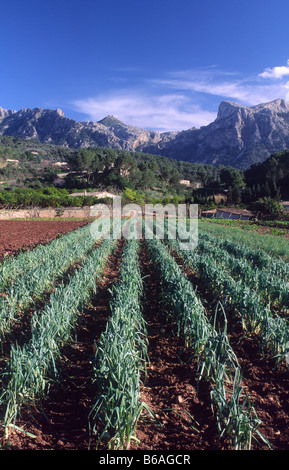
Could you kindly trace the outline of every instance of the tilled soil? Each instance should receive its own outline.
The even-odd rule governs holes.
[[[87,224],[87,221],[47,220],[6,220],[4,221],[0,221],[0,262],[5,256],[16,255],[21,250],[30,249],[39,243],[44,244],[55,238],[59,235],[69,232]]]
[[[226,448],[226,443],[219,443],[216,421],[211,409],[208,384],[202,383],[198,384],[198,375],[196,361],[191,361],[191,352],[184,349],[182,338],[178,336],[174,326],[161,308],[159,283],[154,264],[149,260],[147,250],[143,247],[141,254],[141,265],[143,272],[146,298],[144,306],[144,316],[148,323],[149,353],[150,362],[141,392],[141,400],[148,404],[154,415],[153,419],[147,412],[137,425],[137,431],[136,435],[140,442],[138,446],[132,444],[132,448],[142,450],[206,450]]]
[[[235,332],[230,335],[230,342],[234,351],[237,355],[240,366],[243,372],[243,381],[244,387],[261,423],[259,429],[263,436],[268,439],[272,448],[276,450],[289,450],[289,369],[284,365],[275,366],[274,359],[262,354],[260,350],[260,343],[258,337],[253,334],[248,336],[240,334],[240,332]],[[260,448],[253,442],[252,444],[254,449]],[[262,448],[267,449],[266,444]]]
[[[59,378],[51,383],[48,398],[42,402],[32,406],[30,410],[23,408],[21,415],[17,420],[17,424],[23,431],[13,430],[10,434],[8,440],[2,440],[3,449],[14,450],[86,450],[94,444],[90,440],[88,417],[93,396],[92,371],[92,363],[95,351],[95,345],[98,341],[101,333],[105,329],[109,312],[110,287],[117,280],[123,245],[123,241],[120,241],[115,252],[109,258],[108,263],[100,279],[96,279],[97,287],[97,293],[85,310],[81,312],[81,316],[76,326],[75,339],[64,345],[63,353],[58,363]],[[34,436],[32,437],[26,434],[28,432]]]
[[[261,349],[261,338],[256,334],[245,332],[237,322],[234,316],[230,317],[230,312],[226,311],[228,326],[229,329],[228,334],[231,346],[238,359],[243,378],[243,384],[244,390],[260,421],[259,431],[269,442],[272,449],[279,450],[289,450],[289,368],[283,363],[276,366],[274,358]],[[198,294],[204,305],[210,305],[210,310],[206,314],[213,316],[218,303],[218,298],[207,288],[193,271],[189,268],[185,267],[181,259],[173,251],[172,254],[183,271],[196,288]],[[262,439],[258,437],[259,445],[253,438],[252,445],[252,449],[268,449],[267,445],[263,443]]]
[[[145,410],[142,415],[136,430],[137,443],[132,441],[130,450],[170,450],[229,450],[229,443],[225,440],[219,441],[216,419],[212,412],[209,385],[205,382],[198,383],[198,373],[195,361],[191,359],[191,352],[184,349],[182,337],[177,335],[173,324],[161,305],[160,285],[154,264],[150,261],[144,243],[141,247],[140,263],[144,280],[145,296],[143,313],[147,323],[150,362],[141,389],[141,398],[149,407],[153,413],[153,417]],[[95,438],[89,439],[88,416],[94,391],[91,381],[92,364],[95,348],[101,333],[105,328],[109,313],[110,286],[117,280],[123,245],[123,240],[110,258],[101,280],[97,280],[98,290],[96,297],[82,314],[77,326],[76,339],[65,346],[59,368],[61,382],[52,382],[48,399],[29,410],[24,409],[16,424],[25,431],[32,433],[34,437],[16,430],[10,433],[8,441],[2,440],[3,449],[28,450],[86,450],[95,448]],[[255,337],[242,336],[239,331],[229,335],[233,348],[237,355],[244,373],[246,390],[253,401],[258,416],[262,422],[260,431],[268,438],[274,450],[285,450],[289,448],[289,417],[288,409],[289,387],[288,371],[283,369],[274,369],[269,359],[263,358],[260,354]],[[192,282],[197,280],[192,272]],[[260,448],[253,442],[253,449]],[[203,289],[199,294],[206,297]]]

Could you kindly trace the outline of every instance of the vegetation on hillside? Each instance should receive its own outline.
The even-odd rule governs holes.
[[[89,191],[106,191],[123,195],[124,202],[149,203],[196,203],[203,209],[210,209],[219,206],[234,206],[250,209],[270,218],[281,218],[284,212],[280,201],[289,199],[289,150],[273,155],[264,162],[252,165],[248,170],[244,171],[231,167],[179,161],[161,156],[102,147],[71,149],[53,145],[42,144],[35,140],[23,140],[3,135],[0,139],[0,179],[2,187],[0,194],[0,207],[38,206],[42,207],[79,206],[96,203]],[[89,195],[71,198],[69,193],[85,190]]]

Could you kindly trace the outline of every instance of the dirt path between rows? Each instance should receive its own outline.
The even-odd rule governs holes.
[[[284,363],[275,368],[275,361],[267,354],[262,352],[260,346],[260,338],[255,334],[251,334],[243,330],[240,324],[237,324],[236,316],[225,309],[227,317],[229,330],[228,334],[231,346],[237,357],[244,379],[244,386],[258,417],[262,421],[259,430],[266,439],[267,439],[274,450],[289,450],[289,371]],[[174,258],[193,285],[203,304],[209,306],[208,315],[213,319],[214,312],[219,300],[193,271],[193,270],[185,266],[183,261],[175,252],[171,252]],[[253,440],[252,445],[252,449],[263,449],[267,450],[268,446],[259,439],[260,446]]]
[[[138,424],[136,434],[140,444],[131,443],[130,450],[229,450],[228,442],[219,443],[216,419],[211,410],[210,391],[208,383],[202,382],[197,394],[198,374],[195,361],[191,361],[190,352],[184,350],[182,338],[177,336],[174,326],[162,308],[160,282],[154,265],[149,259],[144,242],[141,243],[140,262],[145,289],[144,314],[148,328],[150,364],[141,391],[141,399],[146,402],[155,414],[155,419],[144,412]],[[48,399],[37,408],[23,411],[17,425],[37,436],[33,438],[15,430],[9,437],[9,442],[1,442],[5,449],[28,450],[87,450],[90,444],[93,450],[95,443],[93,438],[89,443],[88,415],[90,410],[93,388],[90,380],[95,349],[94,341],[98,342],[101,333],[105,328],[109,314],[110,287],[118,278],[123,242],[119,242],[117,250],[111,257],[101,279],[97,281],[98,289],[96,297],[82,314],[77,326],[77,337],[64,348],[60,366],[61,387],[58,383],[52,383]],[[255,409],[262,422],[261,430],[276,450],[288,449],[289,435],[288,401],[289,395],[289,376],[286,370],[273,370],[271,362],[260,356],[255,339],[243,337],[237,332],[230,336],[231,344],[239,359],[245,373],[247,392],[254,400]],[[187,271],[188,276],[196,286],[196,277]],[[204,288],[202,292],[204,302],[208,298]]]
[[[64,347],[62,356],[58,365],[59,375],[59,381],[51,384],[47,400],[37,406],[33,406],[31,410],[23,409],[22,415],[17,421],[17,426],[33,434],[34,438],[29,437],[25,433],[15,430],[9,435],[8,442],[2,442],[3,449],[16,450],[88,450],[90,443],[89,438],[88,415],[90,410],[93,394],[93,385],[91,381],[92,371],[92,362],[95,351],[95,346],[94,342],[98,342],[101,332],[104,331],[109,313],[109,300],[110,296],[109,289],[118,278],[119,268],[123,246],[123,241],[119,241],[116,251],[110,256],[106,267],[101,278],[97,280],[97,292],[95,297],[83,312],[77,325],[75,339],[71,341]]]
[[[144,242],[141,251],[141,264],[144,281],[146,297],[144,305],[144,316],[147,322],[149,342],[149,351],[150,363],[147,371],[148,375],[141,390],[141,399],[147,403],[156,416],[155,420],[147,414],[141,418],[137,428],[137,438],[141,441],[138,446],[132,445],[132,449],[149,450],[209,450],[226,448],[226,443],[220,444],[218,440],[218,432],[215,418],[212,413],[208,386],[205,382],[200,384],[198,394],[198,375],[196,362],[191,360],[191,355],[189,351],[185,351],[182,338],[177,336],[174,326],[168,318],[166,322],[166,314],[161,307],[160,284],[154,264],[149,259]]]

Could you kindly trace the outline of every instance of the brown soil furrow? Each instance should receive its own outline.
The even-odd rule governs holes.
[[[289,369],[283,364],[275,368],[275,361],[268,355],[262,353],[260,347],[260,338],[255,334],[248,333],[241,328],[241,324],[236,325],[236,318],[233,313],[226,310],[228,316],[229,334],[230,344],[238,359],[244,380],[243,381],[246,392],[250,398],[258,417],[262,423],[259,430],[265,438],[267,438],[274,450],[289,450]],[[182,260],[176,253],[172,252],[177,262],[188,278],[193,284],[204,305],[212,305],[211,312],[211,316],[213,313],[218,301],[202,283],[202,281],[192,270],[185,266]],[[258,449],[261,447],[253,440],[252,444],[253,448]],[[268,447],[260,441],[264,449],[268,449]]]
[[[142,450],[201,450],[219,448],[216,421],[210,406],[209,387],[201,382],[198,393],[198,374],[195,361],[191,361],[190,352],[185,350],[182,338],[177,336],[174,326],[161,308],[160,287],[160,281],[156,273],[155,267],[149,259],[144,242],[141,253],[141,263],[145,285],[146,299],[144,305],[144,315],[147,323],[149,342],[149,352],[150,362],[141,392],[141,398],[151,409],[155,414],[155,419],[145,413],[139,422],[137,429],[137,436],[140,441],[140,445],[132,447]]]
[[[120,240],[116,250],[110,258],[101,278],[97,280],[97,292],[95,297],[82,313],[76,328],[75,339],[64,346],[58,366],[59,380],[51,384],[48,398],[37,406],[33,406],[32,414],[25,408],[16,425],[37,436],[33,439],[19,431],[15,431],[9,435],[9,445],[4,443],[4,448],[23,450],[29,449],[34,450],[87,450],[89,446],[89,434],[88,417],[92,401],[94,388],[91,380],[92,374],[92,362],[95,351],[95,345],[98,341],[101,333],[105,329],[109,312],[110,287],[118,278],[119,268],[124,241]]]
[[[229,450],[228,442],[219,442],[216,417],[212,415],[209,384],[204,381],[198,384],[198,374],[196,361],[192,360],[190,351],[184,349],[182,337],[178,335],[169,315],[165,311],[161,304],[161,288],[156,267],[149,259],[145,242],[142,242],[140,263],[145,288],[144,315],[147,322],[150,362],[141,389],[141,398],[155,414],[155,419],[144,411],[138,424],[136,435],[140,442],[131,444],[131,450],[184,450]],[[10,444],[3,447],[8,449],[55,450],[87,450],[89,442],[88,418],[94,389],[90,379],[95,348],[94,341],[98,342],[101,332],[104,331],[109,313],[110,286],[117,280],[124,241],[120,241],[116,252],[110,259],[101,279],[97,281],[98,289],[96,297],[82,314],[77,326],[76,339],[65,346],[60,364],[60,383],[52,383],[48,399],[31,409],[31,413],[25,410],[17,423],[20,427],[35,434],[36,438],[31,438],[23,433],[16,431],[9,436]],[[289,371],[282,367],[274,369],[271,361],[260,354],[256,337],[246,335],[238,328],[230,332],[230,341],[244,372],[244,384],[249,395],[254,401],[254,407],[262,423],[260,430],[268,439],[275,450],[287,450],[289,439],[288,399],[289,395]],[[193,283],[205,304],[208,316],[212,319],[216,299],[194,274],[184,267],[182,261],[178,257],[177,262]],[[253,450],[258,448],[253,441]]]

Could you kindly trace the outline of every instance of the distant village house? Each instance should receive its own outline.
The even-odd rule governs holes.
[[[189,186],[187,187],[191,186],[191,182],[188,180],[181,180],[178,182],[182,185]]]
[[[56,162],[52,164],[52,167],[57,168],[68,168],[68,166],[67,162]]]
[[[19,160],[15,159],[6,159],[6,163],[11,163],[17,165],[19,164]]]

